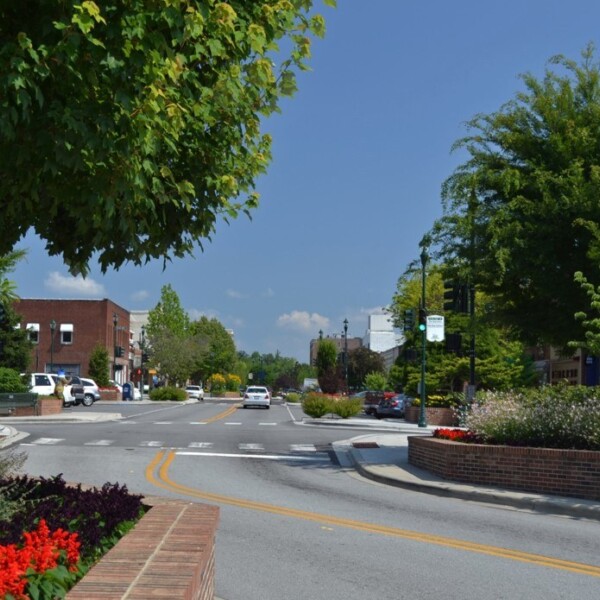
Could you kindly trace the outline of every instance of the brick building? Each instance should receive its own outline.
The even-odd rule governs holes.
[[[32,351],[29,371],[34,372],[56,372],[61,368],[66,374],[88,376],[89,360],[93,350],[98,344],[106,348],[109,357],[111,378],[120,383],[126,382],[132,379],[131,373],[133,353],[131,328],[129,311],[108,299],[97,300],[41,299],[21,299],[14,304],[15,312],[21,316],[20,327],[26,329],[34,346]]]

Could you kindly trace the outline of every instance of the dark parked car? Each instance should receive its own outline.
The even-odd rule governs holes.
[[[381,401],[389,399],[396,395],[395,392],[387,391],[366,391],[364,396],[363,411],[368,415],[376,415],[376,410]]]
[[[398,394],[393,397],[381,400],[375,408],[373,413],[376,418],[392,417],[393,418],[404,418],[405,410],[411,404],[413,399],[403,394]]]

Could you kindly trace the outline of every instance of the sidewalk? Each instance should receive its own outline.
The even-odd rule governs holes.
[[[600,520],[600,502],[576,498],[523,492],[479,485],[458,483],[443,479],[429,472],[408,463],[408,437],[412,435],[429,435],[436,427],[421,428],[416,424],[393,420],[377,421],[365,419],[352,419],[352,425],[341,420],[317,419],[304,419],[300,424],[307,426],[338,426],[346,428],[369,426],[379,431],[332,443],[333,448],[342,467],[355,469],[360,475],[380,483],[429,494],[517,508],[542,513],[564,515],[575,518],[582,518]]]
[[[368,430],[367,434],[358,435],[345,440],[334,442],[332,446],[342,467],[356,470],[360,475],[383,484],[435,495],[518,508],[536,512],[569,516],[573,518],[582,518],[600,520],[600,502],[559,496],[529,493],[477,485],[463,484],[443,479],[408,463],[408,436],[429,435],[436,427],[419,427],[415,424],[393,419],[379,420],[364,418],[341,419],[337,418],[312,419],[305,418],[294,423],[299,426],[316,427],[332,427],[349,431]],[[28,435],[17,430],[17,425],[34,422],[51,421],[64,423],[73,422],[96,422],[122,419],[121,413],[97,413],[74,410],[55,415],[40,417],[0,417],[0,449],[17,442]],[[136,401],[136,403],[150,403],[150,401]]]

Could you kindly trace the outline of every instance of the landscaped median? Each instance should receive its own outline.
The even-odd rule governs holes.
[[[430,437],[410,436],[408,440],[408,457],[409,463],[446,479],[459,482],[496,486],[510,489],[595,500],[600,500],[600,455],[599,451],[508,446],[464,443]]]

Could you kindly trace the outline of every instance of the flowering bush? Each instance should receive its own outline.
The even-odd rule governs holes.
[[[225,376],[226,384],[226,391],[239,391],[241,384],[241,378],[234,374],[228,374]]]
[[[226,380],[224,376],[219,373],[216,373],[211,375],[208,379],[208,383],[210,388],[211,393],[221,393],[225,391],[226,387]]]
[[[471,431],[458,429],[439,428],[433,431],[433,437],[437,438],[466,443],[481,443],[482,441],[481,437]]]
[[[0,597],[12,597],[19,600],[32,597],[50,600],[57,597],[62,597],[75,580],[78,572],[79,552],[80,544],[77,539],[77,533],[69,533],[61,528],[51,532],[43,518],[35,531],[23,533],[23,543],[18,546],[14,544],[0,546]]]
[[[478,395],[477,401],[465,414],[461,424],[479,436],[487,443],[528,446],[600,450],[600,389],[591,387],[559,385],[524,391],[494,392],[485,392]]]

